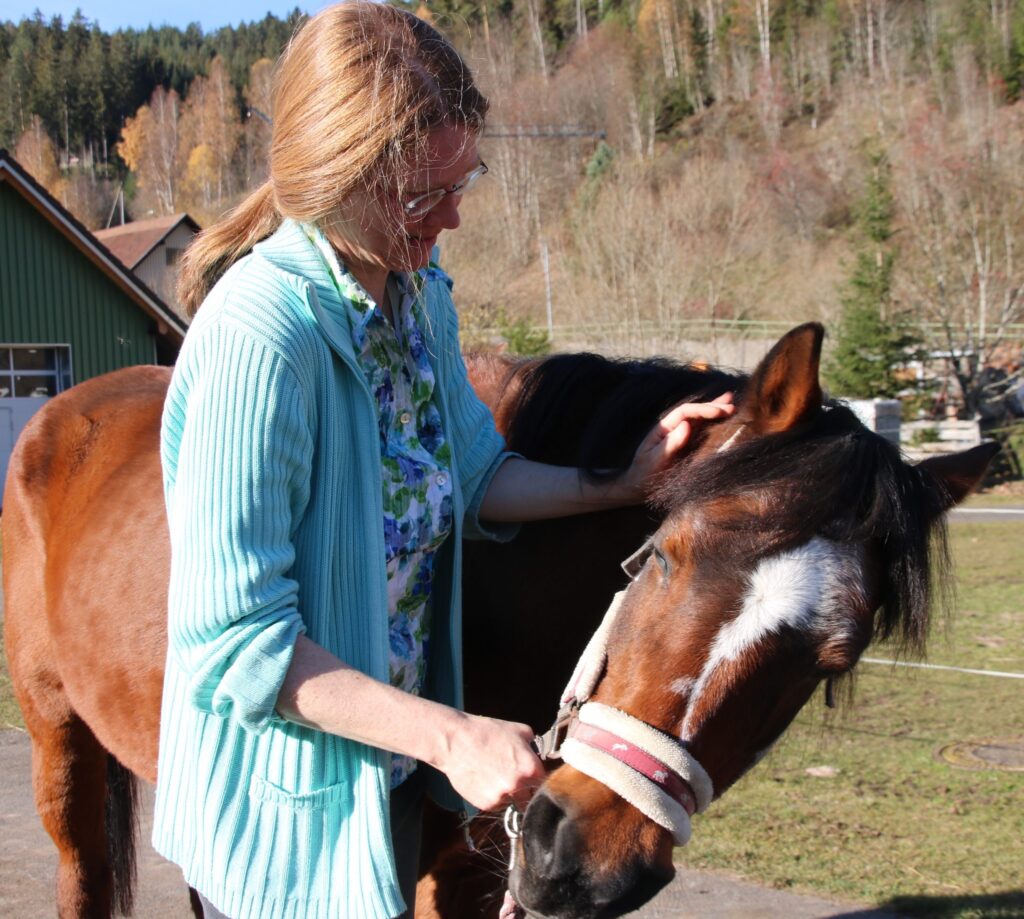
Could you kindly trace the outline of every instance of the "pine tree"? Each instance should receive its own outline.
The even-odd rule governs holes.
[[[895,256],[890,244],[892,235],[893,205],[889,164],[885,153],[876,150],[869,153],[871,168],[865,193],[858,208],[857,225],[863,240],[851,272],[840,293],[842,312],[831,357],[826,365],[826,379],[835,395],[856,398],[894,398],[904,386],[897,373],[908,359],[908,351],[915,343],[907,319],[895,306],[892,296],[892,276]]]

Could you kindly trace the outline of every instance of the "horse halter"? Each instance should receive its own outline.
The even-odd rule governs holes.
[[[561,698],[559,712],[552,727],[533,742],[541,759],[560,759],[611,789],[649,818],[672,833],[676,844],[684,846],[691,836],[690,816],[707,808],[713,796],[713,785],[705,770],[679,740],[624,711],[589,700],[603,672],[606,660],[608,635],[627,591],[617,593],[602,621],[584,651]],[[634,580],[652,552],[650,540],[622,564],[625,571]]]

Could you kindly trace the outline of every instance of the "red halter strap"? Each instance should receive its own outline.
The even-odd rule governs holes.
[[[572,726],[569,733],[575,740],[604,752],[626,765],[658,786],[681,805],[691,817],[695,813],[697,806],[696,798],[690,785],[667,764],[626,740],[613,733],[592,725],[576,721]]]

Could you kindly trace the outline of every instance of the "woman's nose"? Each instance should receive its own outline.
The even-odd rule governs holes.
[[[445,196],[437,205],[431,215],[443,229],[454,230],[460,225],[461,221],[459,211],[462,195],[458,193],[454,193]]]

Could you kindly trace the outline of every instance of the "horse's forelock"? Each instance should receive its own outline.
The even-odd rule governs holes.
[[[770,490],[772,518],[792,546],[820,535],[839,541],[871,542],[876,549],[881,563],[882,599],[876,623],[877,637],[893,637],[904,651],[921,651],[927,632],[933,599],[947,594],[949,563],[939,492],[925,470],[903,463],[897,448],[866,428],[846,405],[831,402],[811,420],[788,431],[737,443],[726,452],[709,455],[694,462],[680,461],[665,473],[653,496],[653,505],[665,514],[688,502]],[[506,438],[510,448],[538,461],[579,466],[596,480],[623,472],[646,433],[664,411],[679,401],[709,399],[744,386],[746,377],[664,360],[614,360],[593,354],[562,354],[523,366],[518,372],[520,385]]]
[[[789,431],[739,443],[727,452],[710,454],[691,464],[678,464],[663,477],[652,500],[666,514],[690,504],[703,504],[723,496],[764,493],[765,523],[791,547],[820,535],[839,542],[869,543],[877,552],[881,568],[881,601],[876,623],[877,638],[893,638],[902,651],[919,652],[926,638],[933,599],[942,599],[948,590],[949,560],[939,494],[925,471],[903,462],[895,446],[866,428],[845,405],[830,405],[809,423]]]

